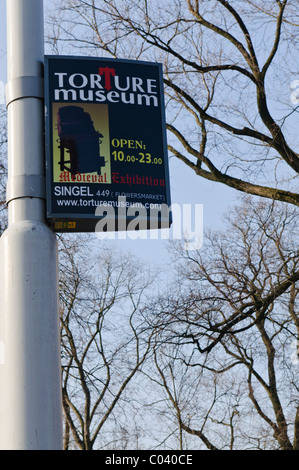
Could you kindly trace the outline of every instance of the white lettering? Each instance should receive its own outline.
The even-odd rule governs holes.
[[[88,83],[88,80],[86,76],[82,74],[78,73],[76,74],[74,74],[69,77],[69,82],[70,86],[74,87],[75,88],[81,88],[85,87]],[[79,77],[83,80],[81,80],[81,84],[76,85],[75,80],[77,81],[79,81],[75,79],[78,77]]]
[[[61,187],[59,186],[55,186],[54,189],[54,195],[56,196],[60,196],[61,194]]]
[[[64,86],[64,76],[68,74],[66,73],[55,73],[54,75],[58,76],[58,85],[60,88]]]
[[[65,73],[54,73],[57,78],[58,85],[54,92],[54,97],[55,101],[63,101],[68,102],[72,101],[91,102],[95,102],[102,103],[107,101],[114,104],[121,102],[125,104],[137,105],[149,107],[150,106],[159,107],[158,92],[158,85],[156,79],[150,79],[144,80],[139,77],[131,77],[127,76],[122,78],[115,76],[115,90],[108,90],[104,89],[101,83],[102,77],[98,74],[85,75],[80,73],[75,73],[69,76]]]
[[[147,79],[147,92],[150,93],[155,93],[156,95],[157,91],[153,91],[153,88],[157,88],[156,81],[155,79]],[[153,82],[155,83],[152,83]]]
[[[98,102],[102,102],[106,101],[105,91],[103,90],[99,91],[96,91],[95,93],[96,97],[96,101]]]
[[[90,77],[90,86],[93,90],[94,89],[96,85],[98,87],[96,88],[103,89],[103,87],[100,82],[101,82],[102,77],[98,74],[91,74]]]
[[[150,95],[142,95],[138,94],[137,97],[137,103],[140,105],[142,105],[142,102],[144,99],[146,107],[151,105],[150,101],[153,101],[153,105],[156,106],[158,106],[158,100],[156,96]]]
[[[85,94],[86,94],[85,90],[80,90],[79,93],[79,98],[83,101],[93,101],[93,92],[94,91],[90,90],[87,92],[88,94],[86,98]]]
[[[115,86],[118,90],[122,91],[126,91],[129,90],[130,86],[130,81],[129,77],[126,77],[126,87],[124,88],[120,87],[119,82],[119,76],[115,76],[114,79]]]
[[[54,188],[54,195],[57,196],[92,196],[94,195],[90,192],[90,188],[87,186],[63,186],[55,185]]]
[[[121,101],[126,104],[134,104],[135,100],[134,95],[133,93],[129,93],[129,100],[126,99],[126,93],[122,92],[121,95]]]
[[[119,102],[119,98],[120,96],[118,92],[114,91],[109,91],[111,92],[107,93],[107,99],[111,102],[115,103]]]
[[[70,90],[60,89],[56,89],[55,92],[55,100],[61,101],[61,95],[63,96],[62,100],[64,101],[68,101],[72,100],[75,101],[77,96],[77,94],[76,90]],[[71,95],[71,98],[68,96]]]
[[[133,92],[136,92],[138,90],[143,93],[145,92],[141,85],[143,84],[143,80],[140,78],[136,77],[132,77],[132,88]]]

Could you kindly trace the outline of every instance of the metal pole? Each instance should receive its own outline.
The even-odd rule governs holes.
[[[44,128],[43,79],[44,42],[43,31],[43,0],[7,0],[8,78],[6,97],[8,112],[8,177],[7,196],[9,224],[0,241],[0,444],[1,450],[62,450],[62,411],[60,369],[60,345],[58,305],[57,240],[54,234],[45,223],[45,204],[44,153],[43,132]]]

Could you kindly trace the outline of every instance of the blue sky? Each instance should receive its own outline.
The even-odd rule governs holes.
[[[172,203],[181,205],[186,204],[191,204],[191,211],[195,204],[203,204],[204,228],[217,227],[221,227],[224,212],[230,204],[235,202],[238,196],[236,192],[222,185],[206,181],[197,176],[182,163],[175,158],[169,158],[171,195]],[[169,259],[166,247],[167,243],[163,240],[151,240],[148,235],[146,240],[121,240],[113,241],[118,247],[127,249],[148,261],[166,264],[169,263]],[[6,0],[0,0],[0,80],[2,84],[6,83],[6,16],[5,12],[6,8]],[[44,5],[50,4],[49,0],[45,0]]]

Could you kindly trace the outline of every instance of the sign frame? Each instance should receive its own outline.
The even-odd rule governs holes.
[[[45,133],[46,155],[46,219],[51,229],[56,232],[83,232],[137,230],[156,228],[169,228],[171,224],[169,169],[168,162],[162,64],[153,62],[95,57],[45,55]],[[106,131],[100,134],[98,158],[87,157],[86,148],[95,149],[90,130],[82,136],[76,131],[72,131],[72,143],[76,138],[76,167],[72,168],[73,148],[69,140],[70,126],[62,128],[66,121],[72,124],[80,122],[80,133],[84,127],[82,115],[93,123],[93,136],[98,121]],[[101,155],[101,146],[105,141],[104,156]],[[65,202],[65,208],[58,205],[58,201]],[[80,121],[76,121],[76,114],[81,116]],[[90,150],[89,155],[95,155],[94,150]],[[70,159],[65,161],[67,152]]]

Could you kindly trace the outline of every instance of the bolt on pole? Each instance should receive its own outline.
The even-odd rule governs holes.
[[[7,34],[8,80],[6,88],[6,98],[8,117],[8,182],[7,186],[8,226],[0,241],[0,450],[62,450],[62,416],[59,319],[58,296],[58,266],[56,237],[46,224],[45,189],[43,72],[44,50],[43,17],[43,0],[7,0]]]

